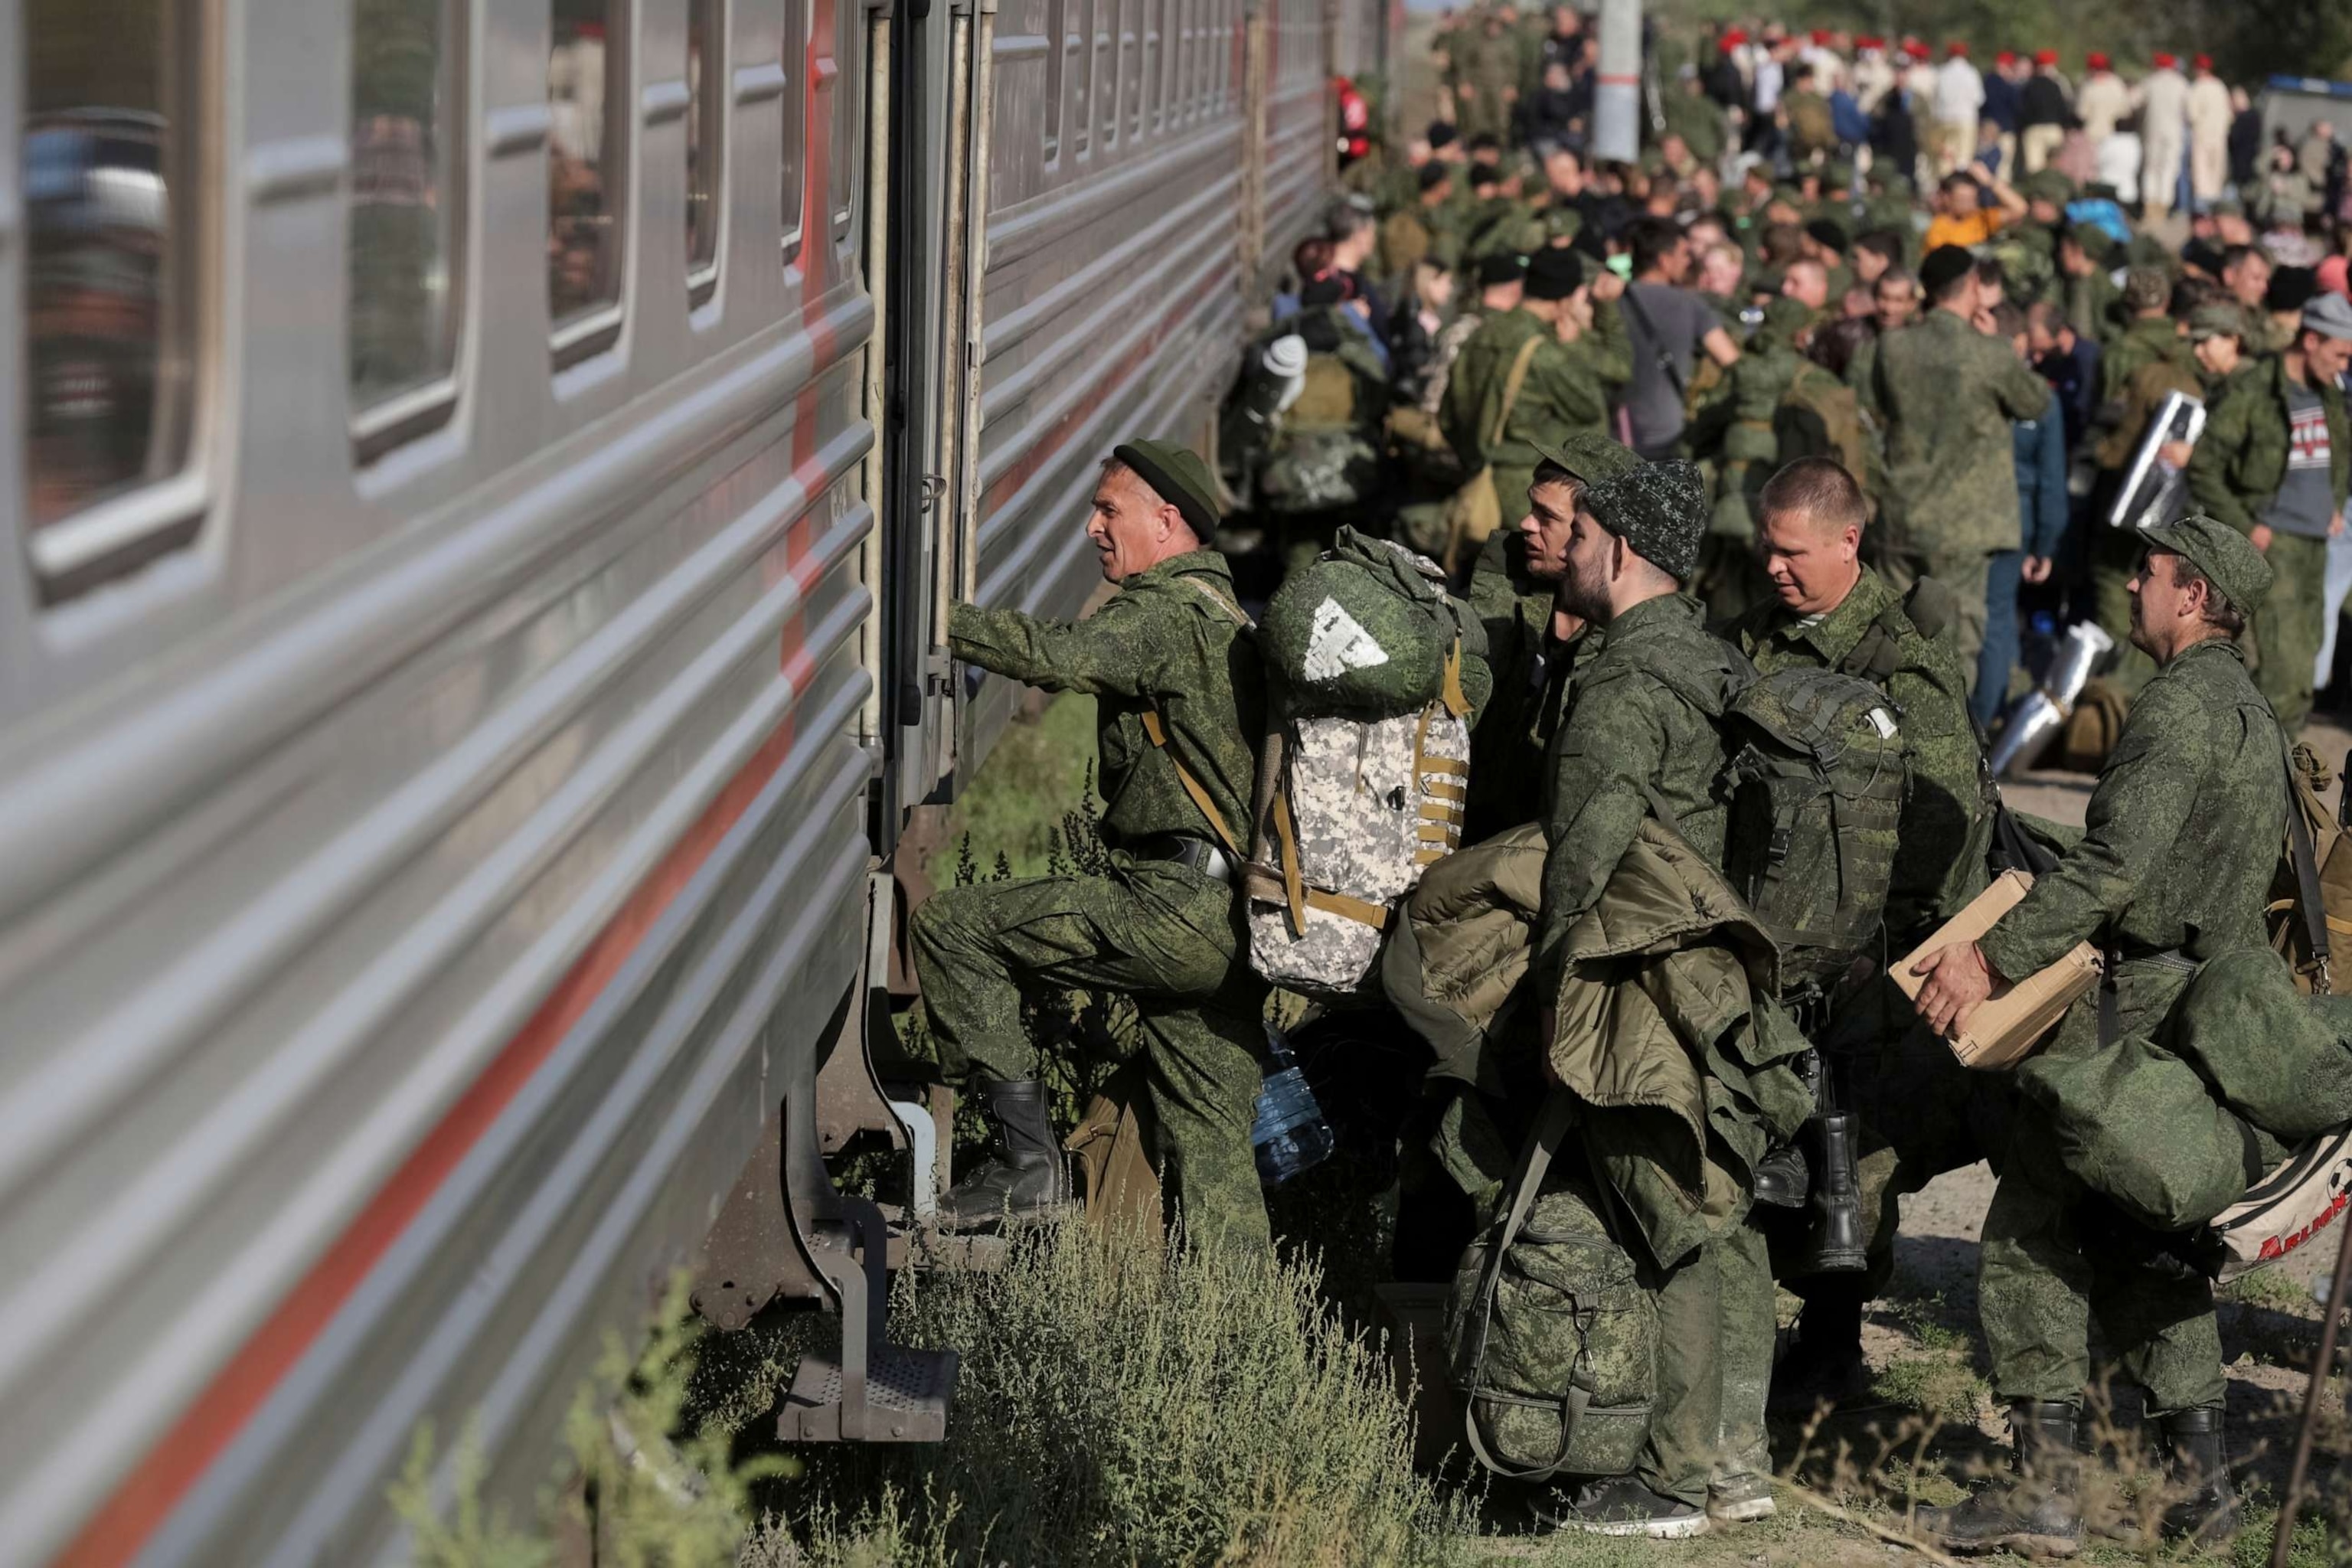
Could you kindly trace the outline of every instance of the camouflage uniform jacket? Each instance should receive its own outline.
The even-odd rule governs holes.
[[[2115,339],[2102,356],[2100,401],[2104,405],[2124,397],[2134,375],[2141,367],[2158,361],[2173,363],[2194,374],[2197,369],[2190,344],[2179,331],[2178,323],[2168,316],[2135,320]]]
[[[2186,363],[2168,355],[2141,363],[2120,390],[2120,405],[2105,416],[2112,420],[2093,451],[2099,468],[2118,471],[2130,466],[2156,413],[2172,393],[2179,392],[2210,402],[2216,389],[2208,387],[2201,369],[2191,356]]]
[[[1607,387],[1631,379],[1631,344],[1616,301],[1596,301],[1593,327],[1572,343],[1559,342],[1550,325],[1519,308],[1487,317],[1464,344],[1452,368],[1440,412],[1442,429],[1466,469],[1485,466],[1531,472],[1539,459],[1529,439],[1550,441],[1575,430],[1606,435],[1610,412]],[[1489,447],[1484,440],[1500,407],[1513,361],[1528,337],[1539,335],[1547,340],[1535,353],[1524,383],[1499,438]],[[1506,512],[1518,500],[1505,495]]]
[[[1474,728],[1464,842],[1470,845],[1537,819],[1540,814],[1546,755],[1574,674],[1601,647],[1601,634],[1589,628],[1564,644],[1553,638],[1554,586],[1526,576],[1523,539],[1514,528],[1491,535],[1474,569],[1467,597],[1486,633],[1495,687]]]
[[[1240,617],[1229,566],[1222,554],[1206,549],[1178,555],[1129,578],[1093,616],[1074,623],[1048,622],[1018,611],[958,604],[949,625],[953,657],[1047,691],[1080,691],[1098,698],[1097,743],[1105,837],[1115,847],[1169,832],[1215,837],[1168,756],[1155,752],[1142,721],[1154,709],[1163,714],[1170,744],[1236,834],[1246,832],[1254,795],[1256,739],[1263,734],[1263,684],[1255,646]]]
[[[2289,452],[2290,427],[2284,360],[2271,360],[2231,376],[2210,409],[2206,425],[2194,447],[2187,473],[2191,498],[2208,514],[2249,535],[2284,479]],[[2324,410],[2331,445],[2331,489],[2336,507],[2343,508],[2352,479],[2352,434],[2347,434],[2347,409],[2342,394],[2331,384],[2315,387]]]
[[[2019,980],[2042,969],[2085,939],[2130,959],[2176,950],[2200,961],[2229,949],[2266,946],[2263,913],[2279,857],[2288,805],[2283,738],[2266,703],[2248,677],[2241,651],[2223,637],[2195,644],[2167,665],[2140,690],[2088,804],[2083,837],[1979,943],[1986,957],[2002,976]]]
[[[1906,951],[1981,891],[1993,817],[1980,752],[1968,710],[1968,685],[1951,637],[1924,632],[1912,617],[1913,605],[1923,603],[1921,588],[1906,599],[1867,568],[1843,601],[1811,626],[1775,599],[1753,609],[1734,624],[1728,637],[1751,659],[1759,676],[1791,668],[1829,668],[1871,681],[1884,690],[1897,708],[1910,775],[1885,921],[1893,951]]]
[[[2104,352],[2115,343],[2119,331],[2111,310],[2119,295],[2111,277],[2101,269],[2084,277],[2065,276],[2060,279],[2060,296],[2067,323],[2081,337],[2098,343]]]
[[[2021,532],[2011,422],[2041,416],[2049,403],[2049,385],[2001,340],[1981,334],[1947,310],[1935,309],[1918,324],[1879,339],[1867,376],[1856,388],[1859,402],[1885,433],[1886,475],[1879,513],[1895,549],[1933,555],[1995,552],[2021,547]]]
[[[1726,757],[1718,720],[1748,673],[1736,651],[1703,628],[1699,604],[1685,595],[1665,595],[1632,606],[1606,626],[1602,647],[1579,669],[1552,740],[1545,813],[1548,852],[1535,962],[1541,994],[1553,994],[1568,931],[1595,904],[1646,817],[1661,807],[1693,850],[1720,867],[1727,817],[1714,788]]]

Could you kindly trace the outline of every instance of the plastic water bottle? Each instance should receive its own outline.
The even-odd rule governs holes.
[[[1280,1032],[1267,1028],[1269,1060],[1256,1105],[1252,1136],[1255,1163],[1264,1185],[1276,1187],[1324,1162],[1333,1152],[1337,1139]]]
[[[1253,425],[1268,426],[1301,395],[1308,355],[1305,341],[1295,333],[1277,338],[1269,343],[1245,379],[1242,395],[1242,413]]]

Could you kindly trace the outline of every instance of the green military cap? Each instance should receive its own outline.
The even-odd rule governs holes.
[[[1811,325],[1814,320],[1814,310],[1801,300],[1783,295],[1773,299],[1764,307],[1761,328],[1781,344],[1791,342],[1797,334]]]
[[[2210,215],[2217,218],[2224,216],[2241,218],[2246,217],[2246,210],[2242,203],[2235,199],[2221,199],[2212,203],[2209,210]]]
[[[2246,324],[2242,311],[2232,302],[2215,300],[2200,306],[2187,317],[2189,336],[2195,342],[2217,337],[2231,337],[2243,341],[2246,336]]]
[[[1216,531],[1221,521],[1215,482],[1205,462],[1190,447],[1179,443],[1137,437],[1116,447],[1111,456],[1140,477],[1165,501],[1176,507],[1199,538],[1207,540]]]
[[[1586,487],[1598,484],[1642,465],[1642,459],[1630,448],[1612,439],[1589,432],[1580,431],[1565,434],[1556,441],[1531,439],[1527,443],[1536,451],[1542,465],[1559,468]]]
[[[2146,266],[2134,266],[2127,271],[2122,292],[2123,301],[2127,309],[2137,311],[2159,309],[2168,303],[2171,291],[2169,280],[2160,268]]]
[[[1549,207],[1542,213],[1540,221],[1547,239],[1572,239],[1580,232],[1583,223],[1583,216],[1580,210],[1571,205],[1559,205]]]
[[[1710,516],[1706,486],[1697,467],[1687,460],[1639,464],[1589,488],[1580,502],[1604,528],[1624,541],[1635,552],[1684,584],[1695,574]]]
[[[2226,524],[2199,512],[2176,521],[2150,526],[2142,531],[2147,545],[2180,554],[2200,572],[2229,604],[2243,615],[2258,608],[2272,584],[2273,574],[2269,563],[2246,537]]]
[[[2061,171],[2045,168],[2031,177],[2025,184],[2022,193],[2030,198],[2045,200],[2062,207],[2074,198],[2075,189],[2074,181]]]
[[[2130,265],[2152,267],[2162,273],[2168,279],[2179,271],[2179,258],[2156,236],[2137,232],[2126,246],[2126,259]]]
[[[1822,175],[1822,185],[1824,190],[1851,189],[1854,183],[1854,170],[1851,163],[1841,162],[1830,162],[1824,165]]]
[[[2070,239],[2094,262],[2104,262],[2113,252],[2116,243],[2110,232],[2097,224],[2087,222],[2076,222],[2065,230],[2065,237]]]

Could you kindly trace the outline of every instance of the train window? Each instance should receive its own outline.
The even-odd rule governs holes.
[[[809,0],[784,0],[783,67],[786,88],[782,96],[783,159],[781,173],[781,204],[783,264],[790,267],[800,256],[805,226],[805,150],[808,138],[807,110],[807,81],[811,61]]]
[[[24,0],[25,118],[21,154],[26,244],[26,522],[37,563],[62,573],[152,542],[168,520],[142,506],[138,518],[105,517],[94,509],[181,472],[189,456],[194,221],[190,196],[192,85],[179,66],[194,56],[194,5],[172,0]]]
[[[1068,0],[1045,0],[1045,35],[1047,46],[1045,54],[1046,79],[1045,91],[1044,157],[1050,163],[1059,156],[1065,107],[1064,89],[1067,47],[1067,18]]]
[[[457,334],[458,226],[461,208],[457,16],[455,0],[355,0],[351,143],[352,191],[347,223],[349,385],[363,454],[427,426],[447,414]]]
[[[626,68],[616,44],[626,37],[626,12],[621,0],[551,0],[552,29],[547,78],[549,102],[549,299],[559,361],[568,361],[600,351],[617,336],[622,262],[623,138],[626,133]]]
[[[698,304],[715,289],[719,226],[725,103],[724,0],[690,0],[688,16],[687,199],[686,204],[687,249],[689,287],[693,302]]]

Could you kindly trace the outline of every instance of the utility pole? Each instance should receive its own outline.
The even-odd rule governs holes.
[[[1595,158],[1630,163],[1638,157],[1640,76],[1642,66],[1642,0],[1600,0],[1600,52],[1592,147]]]

